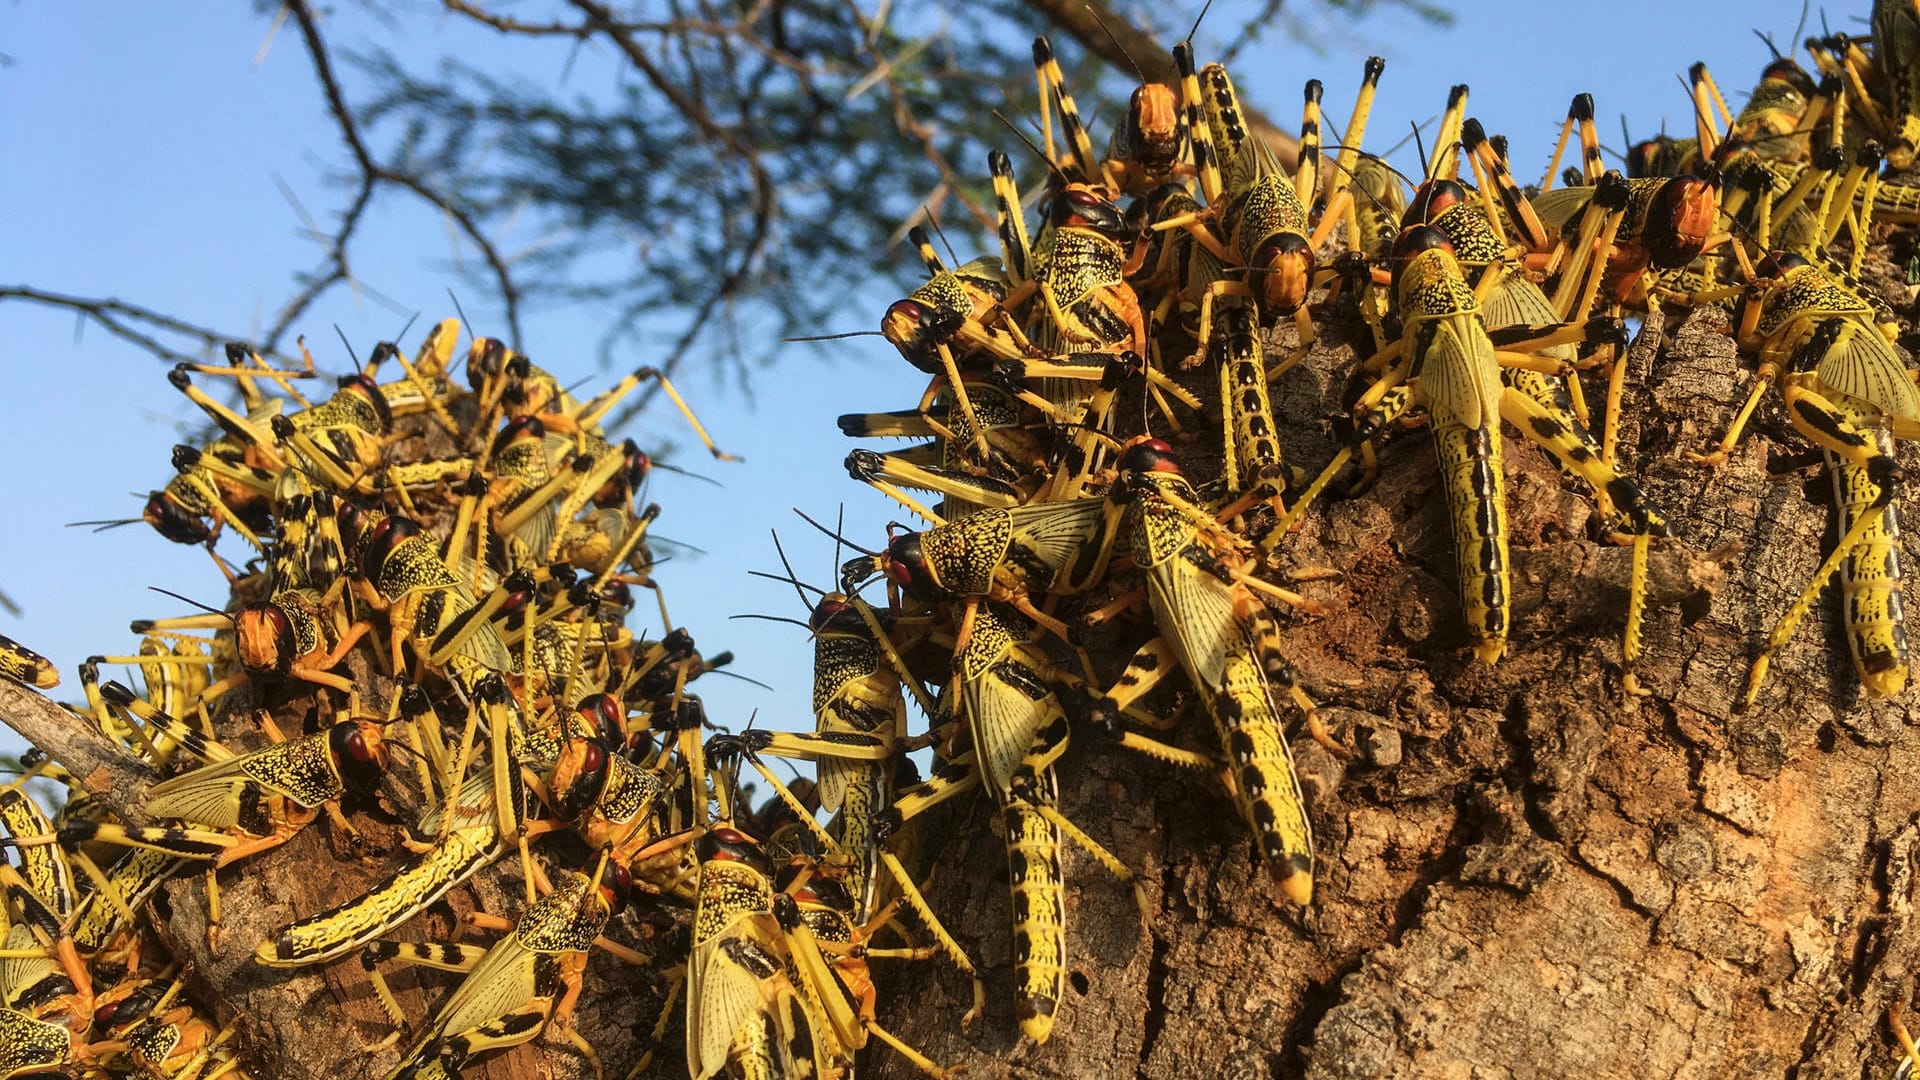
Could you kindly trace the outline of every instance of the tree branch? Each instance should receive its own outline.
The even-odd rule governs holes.
[[[379,163],[369,149],[344,99],[316,18],[306,0],[289,0],[287,6],[298,24],[330,111],[359,172],[355,191],[330,241],[320,271],[308,277],[305,286],[287,303],[265,340],[267,349],[277,345],[312,304],[333,286],[354,281],[348,258],[350,244],[378,186],[385,183],[407,189],[446,215],[479,250],[496,279],[511,339],[519,341],[519,290],[505,261],[471,215],[416,174]]]
[[[71,309],[99,324],[109,332],[130,342],[170,363],[189,363],[204,358],[205,352],[216,350],[228,342],[247,340],[245,335],[225,333],[117,299],[95,299],[60,294],[23,285],[0,288],[0,301],[12,299]],[[145,322],[163,331],[199,341],[204,351],[199,355],[182,352],[135,328],[132,322]],[[278,360],[287,358],[272,348],[262,348],[262,354]]]
[[[144,808],[146,786],[159,778],[154,773],[128,756],[124,750],[78,717],[33,690],[5,680],[0,680],[0,719],[32,745],[44,751],[76,777],[79,783],[120,821],[140,827],[152,823]]]

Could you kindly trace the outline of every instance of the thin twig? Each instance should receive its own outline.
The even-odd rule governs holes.
[[[223,332],[188,322],[154,310],[115,299],[84,298],[23,286],[0,287],[0,301],[15,299],[74,310],[107,330],[170,363],[195,362],[229,342],[248,340],[246,335]],[[195,353],[182,352],[135,328],[133,323],[146,323],[161,331],[198,341],[202,349]],[[262,354],[274,359],[287,359],[284,355],[269,348],[262,348]]]
[[[467,211],[415,174],[379,163],[367,145],[340,89],[317,19],[306,0],[289,0],[287,7],[296,20],[337,128],[355,163],[358,174],[352,195],[330,240],[319,270],[304,276],[305,284],[282,309],[265,340],[270,349],[278,344],[319,297],[336,285],[353,283],[349,254],[350,244],[379,185],[388,184],[408,190],[445,214],[479,250],[496,279],[510,336],[516,343],[520,336],[518,288],[503,257]]]

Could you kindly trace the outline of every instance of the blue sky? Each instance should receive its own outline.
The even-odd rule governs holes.
[[[10,4],[0,11],[7,64],[0,68],[0,138],[10,166],[0,173],[0,283],[127,301],[246,337],[269,323],[297,273],[321,257],[275,179],[326,224],[344,196],[324,181],[348,160],[291,26],[257,60],[270,22],[245,4]],[[182,604],[145,590],[153,584],[220,605],[224,583],[204,552],[167,543],[141,524],[97,535],[62,522],[136,515],[141,494],[170,478],[169,449],[199,422],[197,411],[167,385],[163,363],[93,326],[77,337],[72,313],[12,302],[0,304],[9,418],[0,427],[0,584],[25,613],[0,613],[0,629],[52,657],[71,691],[83,656],[132,650],[128,619],[183,613]],[[777,526],[803,578],[827,578],[832,545],[787,512],[791,505],[828,518],[845,501],[850,537],[877,544],[894,505],[846,478],[840,463],[851,445],[832,424],[837,413],[907,407],[924,383],[882,340],[842,341],[828,357],[792,346],[775,366],[753,373],[751,392],[692,363],[679,385],[722,447],[746,457],[744,465],[707,461],[672,412],[660,406],[622,432],[647,446],[674,443],[678,462],[724,482],[721,489],[660,472],[649,495],[665,507],[657,531],[708,551],[661,567],[672,613],[708,650],[733,649],[737,669],[775,687],[772,692],[717,677],[697,685],[715,719],[739,728],[757,708],[762,726],[807,727],[811,652],[797,627],[727,618],[742,611],[800,615],[793,591],[745,573],[778,567],[767,532]],[[1768,55],[1750,25],[1788,42],[1801,8],[1789,2],[1681,4],[1623,0],[1604,7],[1556,5],[1456,2],[1448,29],[1389,18],[1326,26],[1305,15],[1317,52],[1279,32],[1244,51],[1234,72],[1243,93],[1291,128],[1304,79],[1324,81],[1328,117],[1343,126],[1364,56],[1388,58],[1367,145],[1385,146],[1440,109],[1450,84],[1471,84],[1470,113],[1511,139],[1518,173],[1537,178],[1572,93],[1596,94],[1603,142],[1618,148],[1622,112],[1637,136],[1692,128],[1679,76],[1696,59],[1710,63],[1735,109]],[[503,333],[496,312],[455,270],[474,259],[430,212],[391,194],[376,202],[354,254],[359,275],[425,323],[450,315],[445,290],[455,285],[481,333]],[[413,0],[385,24],[348,5],[327,16],[336,53],[376,39],[411,57],[455,54],[592,96],[611,85],[612,58],[589,47],[566,69],[567,49],[529,49]],[[597,367],[601,313],[581,306],[525,312],[527,350],[567,382],[590,377],[594,388],[663,354],[670,334],[621,354],[612,373]],[[363,351],[397,331],[407,314],[340,288],[311,309],[301,328],[324,368],[348,368],[334,323]],[[883,285],[851,301],[826,331],[873,328],[897,288]],[[1116,108],[1091,105],[1099,144]],[[1211,26],[1232,25],[1241,3],[1211,14]],[[343,64],[348,97],[365,89]]]

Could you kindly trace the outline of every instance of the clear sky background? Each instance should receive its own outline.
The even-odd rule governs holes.
[[[261,330],[321,253],[275,182],[278,176],[328,229],[345,195],[327,182],[348,160],[296,33],[289,27],[256,64],[270,21],[245,3],[113,4],[74,2],[0,7],[0,148],[0,282],[127,301],[243,336]],[[129,619],[186,613],[149,584],[222,605],[225,583],[202,551],[165,542],[143,524],[95,535],[62,522],[137,515],[145,492],[170,479],[169,448],[203,423],[155,358],[91,325],[77,338],[73,313],[9,301],[0,317],[0,586],[24,611],[19,618],[0,611],[0,629],[51,657],[77,694],[76,664],[86,655],[130,652]],[[650,447],[672,442],[675,462],[723,481],[722,489],[658,472],[648,497],[664,505],[657,532],[706,549],[660,568],[672,613],[708,651],[735,650],[736,668],[775,689],[710,677],[696,686],[715,720],[739,728],[757,708],[761,726],[810,727],[811,650],[798,627],[727,618],[742,611],[802,616],[792,589],[746,575],[749,569],[778,569],[767,531],[777,526],[803,578],[826,582],[833,546],[787,512],[792,505],[829,520],[844,501],[850,537],[877,545],[894,504],[847,478],[840,464],[851,445],[833,426],[837,413],[909,407],[925,382],[883,340],[838,342],[829,356],[791,345],[745,386],[692,358],[679,384],[721,446],[747,458],[743,465],[709,461],[664,403],[620,433]],[[1288,4],[1314,44],[1276,32],[1243,53],[1233,72],[1243,94],[1291,128],[1306,77],[1325,82],[1327,116],[1342,126],[1366,55],[1387,57],[1367,146],[1384,147],[1442,108],[1450,84],[1471,84],[1470,114],[1510,137],[1518,174],[1538,178],[1572,93],[1596,94],[1603,143],[1620,150],[1619,114],[1636,135],[1692,132],[1688,100],[1677,78],[1695,59],[1708,61],[1736,110],[1769,53],[1749,30],[1757,25],[1785,46],[1802,11],[1794,2],[1449,3],[1455,22],[1439,29],[1392,12],[1357,23],[1327,22],[1304,0]],[[351,366],[331,327],[337,323],[361,354],[420,312],[408,350],[431,321],[451,316],[446,288],[457,287],[479,333],[505,335],[496,310],[458,270],[473,258],[419,202],[388,192],[376,201],[353,252],[357,274],[405,312],[339,288],[310,309],[301,327],[321,364],[337,374]],[[581,50],[506,39],[418,0],[397,0],[389,23],[346,4],[325,22],[349,100],[363,100],[368,88],[339,54],[376,41],[411,59],[453,55],[592,98],[608,94],[617,64],[596,46]],[[580,306],[522,310],[526,350],[566,383],[589,378],[588,393],[667,351],[672,326],[601,371],[596,354],[604,313]],[[874,328],[900,283],[883,281],[850,296],[826,332]],[[1116,106],[1080,98],[1102,146]],[[1866,0],[1829,17],[1834,28],[1861,32]],[[1208,22],[1224,29],[1250,4],[1222,2]],[[1160,29],[1169,41],[1186,32],[1185,8]],[[632,625],[656,634],[643,600]],[[245,543],[228,538],[221,550],[241,562]],[[1200,35],[1201,60],[1226,43]],[[509,252],[536,237],[508,235],[500,245]],[[532,17],[525,4],[495,9]]]

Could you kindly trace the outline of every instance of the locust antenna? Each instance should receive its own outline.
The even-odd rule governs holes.
[[[1207,0],[1200,13],[1190,28],[1189,32],[1182,40],[1190,46],[1194,35],[1210,9],[1212,0]]]
[[[868,336],[884,336],[878,331],[855,331],[823,335],[787,337],[780,339],[782,343],[817,342],[847,339]]]
[[[154,586],[148,586],[151,590],[181,601],[211,614],[230,617],[228,612],[210,606],[186,596],[166,589]]]
[[[649,469],[659,469],[706,482],[717,487],[725,487],[721,482],[708,476],[673,465],[649,460]]]
[[[957,254],[946,236],[937,218],[934,214],[931,207],[925,207],[925,216],[941,240],[943,246],[947,251],[949,257],[954,263],[956,267],[961,264]]]
[[[812,606],[808,601],[806,594],[801,588],[795,572],[783,549],[776,529],[769,529],[775,546],[777,554],[804,607],[811,611]]]
[[[841,546],[840,535],[844,527],[844,501],[839,504],[836,521],[835,532],[835,541],[830,578],[837,573],[840,565],[840,550]]]
[[[1009,130],[1016,134],[1035,156],[1047,164],[1048,169],[1056,176],[1063,185],[1073,183],[1072,178],[1062,169],[1024,132],[1014,125],[997,109],[992,112]]]
[[[1418,125],[1412,125],[1411,136],[1415,143],[1417,155],[1421,165],[1423,175],[1429,171],[1428,159]]]
[[[1092,3],[1084,5],[1085,9],[1093,18],[1102,31],[1120,52],[1134,72],[1140,83],[1144,85],[1147,81],[1143,73],[1130,53],[1101,16],[1098,10]]]
[[[463,326],[466,330],[470,340],[476,340],[477,336],[474,331],[468,318],[454,291],[449,287],[446,292],[454,306]]]
[[[347,336],[337,322],[333,324],[333,328],[346,349],[357,373],[364,373],[364,366],[358,357]]]
[[[797,508],[793,508],[795,513],[805,521],[824,534],[869,557],[878,557],[880,553],[862,547],[847,540],[838,533],[828,529]]]
[[[417,310],[410,317],[393,339],[396,342],[404,338],[406,334],[418,320],[420,314]]]
[[[790,617],[753,613],[744,613],[727,616],[730,619],[748,619],[786,623],[800,627],[812,633],[812,628],[809,624]]]
[[[757,686],[770,692],[775,691],[773,687],[756,679],[717,667],[710,666],[704,670],[703,675],[720,675],[730,677]]]
[[[764,571],[751,570],[747,571],[750,576],[755,576],[796,586],[796,588],[826,595],[826,591],[790,576],[784,576]],[[803,603],[808,603],[803,592],[802,594]]]

